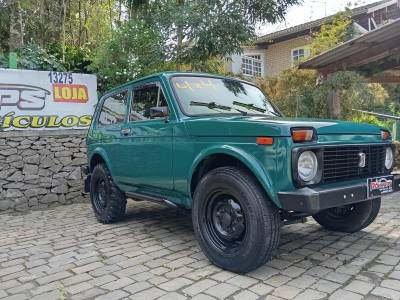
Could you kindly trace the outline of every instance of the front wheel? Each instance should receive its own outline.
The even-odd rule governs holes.
[[[125,213],[127,201],[125,196],[118,188],[113,181],[111,176],[107,168],[104,164],[99,164],[94,167],[91,178],[90,187],[90,198],[95,215],[99,222],[104,223],[110,223],[118,221],[122,219]]]
[[[381,204],[381,199],[380,198],[347,205],[328,209],[327,209],[320,212],[313,216],[313,217],[320,225],[329,230],[350,233],[357,232],[369,226],[376,218],[379,212]]]
[[[211,262],[224,269],[239,273],[246,273],[258,267],[271,259],[273,251],[278,247],[280,234],[280,218],[278,209],[266,196],[264,192],[252,175],[243,170],[233,167],[221,167],[211,171],[202,178],[195,191],[193,203],[192,216],[195,234],[202,249]]]

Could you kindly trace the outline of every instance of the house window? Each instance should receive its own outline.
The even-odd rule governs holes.
[[[262,64],[261,55],[247,55],[242,57],[242,64],[241,69],[243,74],[246,75],[256,77],[261,77],[262,75]]]
[[[305,53],[304,49],[295,49],[294,51],[293,49],[292,55],[292,59],[294,62],[300,60],[302,58],[304,58],[305,54]]]
[[[309,49],[306,47],[300,47],[302,48],[298,48],[292,49],[292,62],[297,62],[303,58],[305,58],[309,57]]]

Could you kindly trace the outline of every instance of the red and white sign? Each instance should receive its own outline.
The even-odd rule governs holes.
[[[0,69],[0,129],[4,131],[11,130],[35,130],[58,129],[84,129],[89,127],[97,100],[97,81],[96,76],[88,74],[81,74],[64,72]]]

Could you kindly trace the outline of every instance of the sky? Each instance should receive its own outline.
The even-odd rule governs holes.
[[[269,25],[260,26],[257,30],[257,34],[261,35],[280,30],[297,25],[318,19],[334,14],[345,9],[346,6],[352,8],[369,4],[380,0],[360,0],[356,1],[346,0],[303,0],[303,3],[299,5],[293,6],[289,9],[285,21],[278,24]]]

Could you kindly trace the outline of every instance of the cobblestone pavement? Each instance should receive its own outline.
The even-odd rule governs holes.
[[[313,222],[284,227],[280,247],[273,261],[244,276],[224,271],[210,264],[200,250],[194,238],[190,217],[172,209],[142,202],[132,202],[129,206],[126,219],[122,222],[111,225],[103,225],[96,222],[89,204],[80,204],[59,207],[43,211],[36,211],[26,214],[0,215],[0,299],[119,299],[246,299],[347,299],[400,299],[400,194],[395,194],[384,198],[383,208],[376,222],[362,232],[354,234],[343,234],[326,231]]]

